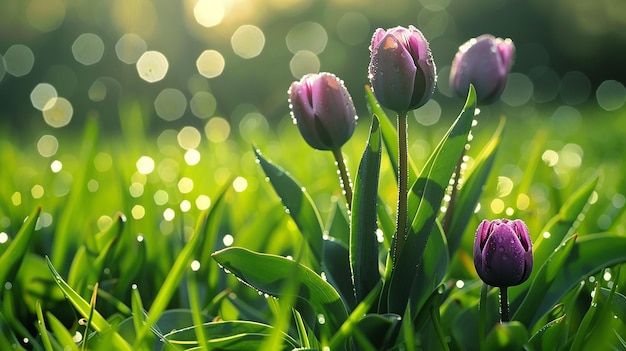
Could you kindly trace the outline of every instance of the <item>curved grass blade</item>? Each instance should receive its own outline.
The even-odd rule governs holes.
[[[198,341],[195,336],[199,333],[197,329],[202,329],[204,335],[206,335],[206,344],[210,349],[229,350],[253,350],[258,348],[258,345],[274,331],[274,327],[269,325],[256,322],[244,321],[220,321],[207,323],[200,325],[173,331],[163,336],[173,345],[181,345],[186,348],[189,347],[198,346]],[[299,346],[297,342],[290,336],[283,333],[282,335],[284,342],[283,350],[291,350]]]
[[[366,85],[365,87],[366,97],[370,114],[378,116],[379,120],[382,137],[389,159],[395,174],[398,175],[398,135],[392,121],[381,107],[373,93],[370,86]],[[409,157],[409,165],[408,169],[409,179],[409,184],[415,181],[416,175],[415,166]]]
[[[573,248],[578,236],[574,235],[561,244],[545,262],[539,269],[536,269],[537,272],[525,297],[520,306],[513,316],[513,320],[517,320],[528,326],[532,325],[530,323],[536,312],[540,302],[546,291],[550,286],[563,267],[569,254]]]
[[[46,328],[46,324],[43,315],[43,311],[41,303],[41,300],[37,300],[36,305],[37,324],[36,325],[38,331],[41,337],[42,343],[43,348],[47,351],[53,351],[53,349],[50,337]]]
[[[471,129],[476,107],[476,95],[474,90],[471,86],[465,106],[459,116],[443,138],[430,157],[425,167],[409,192],[408,197],[409,204],[408,208],[409,214],[408,219],[413,220],[403,248],[398,248],[394,269],[389,286],[388,303],[389,311],[402,315],[409,300],[419,300],[419,296],[412,295],[418,291],[414,285],[420,261],[440,208],[446,190],[459,158],[463,152]],[[412,310],[414,318],[417,311]],[[411,288],[407,289],[407,284],[410,284]]]
[[[57,271],[48,257],[46,257],[46,261],[51,272],[58,285],[71,303],[84,318],[89,318],[91,313],[90,324],[96,331],[103,333],[112,333],[112,346],[119,350],[132,350],[130,346],[118,333],[114,331],[112,327],[100,313],[96,310],[92,311],[92,307],[89,302],[84,299],[74,290],[63,279]],[[49,314],[49,322],[53,322]]]
[[[546,313],[569,291],[584,279],[606,267],[626,262],[626,255],[624,255],[624,247],[626,247],[626,237],[617,236],[612,234],[595,234],[578,238],[567,258],[552,283],[542,296],[542,299],[537,301],[536,313],[531,322],[532,323]]]
[[[306,311],[307,306],[318,314],[323,314],[326,326],[332,335],[347,318],[347,312],[337,291],[317,274],[309,268],[292,260],[279,256],[254,252],[240,247],[230,247],[213,253],[213,258],[226,270],[230,272],[247,284],[261,292],[276,297],[280,297],[289,283],[295,281],[298,285],[296,290],[297,304],[296,308],[301,312]]]
[[[296,224],[299,230],[306,240],[310,249],[314,256],[317,263],[317,267],[313,267],[315,271],[320,272],[320,265],[323,260],[322,258],[323,250],[322,246],[323,234],[323,227],[319,212],[315,206],[309,194],[284,170],[264,158],[258,149],[253,149],[257,159],[263,170],[283,204]]]
[[[356,299],[357,304],[380,282],[380,276],[378,268],[378,243],[376,235],[377,225],[377,209],[378,187],[382,145],[378,119],[374,114],[372,122],[369,139],[361,159],[355,181],[354,197],[352,203],[350,250],[350,264]]]
[[[560,345],[563,345],[567,337],[567,323],[564,323],[566,319],[565,315],[551,321],[543,327],[529,339],[529,344],[533,346],[537,350],[557,350]]]
[[[14,239],[0,257],[0,282],[13,281],[20,265],[26,254],[31,244],[38,218],[42,208],[38,205],[30,214],[20,228]]]
[[[459,246],[463,235],[466,233],[467,226],[473,214],[486,182],[493,167],[505,122],[504,118],[502,118],[496,130],[491,138],[476,158],[474,165],[471,172],[467,177],[458,193],[452,212],[449,226],[444,229],[448,244],[449,252],[451,256],[455,253]]]

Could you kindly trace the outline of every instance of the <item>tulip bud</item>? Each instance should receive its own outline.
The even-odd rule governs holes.
[[[483,35],[472,39],[461,45],[452,63],[450,75],[450,84],[459,97],[466,97],[470,83],[474,85],[479,103],[486,104],[493,103],[499,99],[506,85],[508,74],[512,65],[515,48],[511,39],[496,38],[491,35]]]
[[[375,31],[370,48],[371,52],[371,59],[369,67],[369,78],[375,95],[381,105],[399,113],[403,113],[422,106],[430,99],[434,91],[436,80],[436,68],[429,48],[429,44],[420,31],[412,25],[407,28],[397,27],[386,30],[380,28]]]
[[[308,74],[302,77],[300,81],[293,82],[288,90],[290,107],[292,117],[306,142],[315,149],[324,150],[337,150],[352,136],[355,126],[357,117],[355,108],[349,93],[340,79],[331,73],[320,73],[318,74]]]
[[[479,276],[487,285],[498,287],[505,287],[518,285],[527,280],[531,273],[533,264],[532,245],[528,230],[524,222],[518,219],[512,220],[503,219],[491,221],[483,220],[477,230],[474,245],[474,265]]]

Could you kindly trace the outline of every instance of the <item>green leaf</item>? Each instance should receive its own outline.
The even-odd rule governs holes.
[[[85,318],[87,318],[92,314],[90,321],[90,325],[97,331],[101,333],[112,333],[112,345],[115,349],[122,350],[131,350],[130,346],[117,332],[113,331],[112,327],[100,313],[96,310],[92,311],[92,307],[89,302],[85,300],[74,290],[63,279],[52,264],[52,263],[46,256],[46,261],[51,272],[58,285],[61,289],[67,298],[81,315]],[[53,319],[48,315],[51,326],[53,325]]]
[[[210,349],[235,351],[239,350],[244,351],[258,349],[259,345],[268,337],[270,336],[274,329],[272,326],[256,322],[242,321],[221,321],[202,324],[201,326],[195,326],[173,331],[164,336],[167,341],[172,344],[184,346],[186,348],[199,346],[196,336],[197,334],[197,329],[201,328],[204,334],[207,338],[207,343]],[[299,346],[296,340],[286,334],[282,333],[283,342],[283,350],[291,350]]]
[[[463,184],[462,188],[458,192],[457,198],[454,200],[454,207],[449,207],[447,211],[452,211],[449,225],[444,224],[444,231],[447,237],[449,252],[451,256],[455,253],[461,242],[462,237],[467,231],[467,227],[482,193],[495,161],[501,135],[504,128],[504,119],[502,118],[496,130],[491,138],[476,158],[474,165]]]
[[[588,339],[587,337],[591,332],[593,330],[594,326],[595,317],[599,309],[598,306],[598,300],[600,296],[599,289],[600,291],[600,286],[597,281],[595,284],[594,294],[589,308],[582,319],[575,334],[570,350],[575,351],[582,350],[585,343]]]
[[[529,343],[536,350],[557,350],[560,346],[564,344],[567,339],[567,323],[564,323],[566,316],[564,315],[549,322],[530,338]]]
[[[39,215],[41,211],[41,207],[37,206],[30,214],[20,228],[15,237],[8,247],[0,257],[0,282],[13,281],[20,265],[30,247]],[[0,297],[2,294],[0,291]]]
[[[354,193],[352,204],[350,248],[350,263],[356,298],[357,303],[361,301],[376,285],[381,280],[378,268],[378,243],[376,233],[377,227],[377,207],[379,175],[381,159],[381,138],[378,119],[374,114],[372,122],[369,139],[361,159],[356,177]]]
[[[357,304],[354,292],[354,286],[352,282],[352,276],[350,264],[348,247],[344,244],[329,237],[329,239],[323,241],[324,249],[324,255],[325,259],[323,267],[327,280],[339,293],[348,309],[352,310]]]
[[[324,314],[325,324],[333,334],[347,318],[347,312],[337,291],[317,274],[307,267],[292,260],[280,256],[260,253],[237,247],[231,247],[213,253],[213,258],[225,269],[247,284],[261,292],[276,297],[280,297],[286,285],[295,281],[298,285],[296,295],[300,309],[307,306],[318,314]]]
[[[614,295],[611,302],[612,311],[622,322],[626,324],[626,296],[618,292],[614,292]],[[601,292],[601,301],[607,300],[610,295],[611,290],[602,287]]]
[[[284,170],[262,157],[260,151],[256,149],[254,151],[258,161],[283,204],[296,224],[299,230],[304,237],[317,262],[317,267],[312,267],[319,273],[319,264],[323,261],[322,256],[323,225],[318,211],[313,201],[308,193]]]
[[[58,320],[55,316],[48,312],[47,314],[48,323],[53,334],[59,343],[65,346],[63,350],[74,351],[79,351],[78,347],[73,339],[72,335],[65,327],[62,322]],[[127,348],[129,350],[131,349]]]
[[[392,339],[398,331],[402,318],[395,314],[368,314],[361,319],[358,323],[358,329],[366,336],[370,343],[374,345],[377,350],[390,348],[389,347],[394,344]]]
[[[458,161],[464,150],[472,124],[475,113],[476,99],[475,90],[471,88],[465,105],[459,116],[433,152],[419,177],[410,190],[408,196],[408,217],[412,222],[403,248],[400,248],[389,285],[388,303],[390,312],[394,312],[402,315],[409,299],[414,301],[420,299],[418,288],[415,283],[419,264],[440,208],[445,192]],[[412,311],[415,315],[418,311]]]
[[[523,350],[525,344],[528,340],[528,333],[524,325],[515,321],[509,322],[496,324],[487,337],[485,343],[486,347],[485,349],[490,351],[499,350],[507,351],[510,350]]]
[[[536,269],[537,273],[531,283],[531,285],[520,306],[516,311],[512,319],[517,320],[528,326],[532,326],[531,321],[536,317],[537,309],[541,300],[543,299],[545,293],[549,288],[554,280],[560,272],[576,242],[577,234],[569,238],[555,250],[540,268]]]
[[[395,175],[398,175],[398,137],[397,132],[391,120],[379,104],[370,87],[366,85],[365,87],[366,97],[370,114],[378,116],[382,135],[382,139]],[[416,176],[415,165],[414,167],[413,163],[409,157],[409,165],[408,169],[409,177],[409,185],[415,180]]]
[[[436,224],[433,228],[428,244],[428,250],[425,250],[418,268],[418,272],[414,284],[414,291],[412,295],[411,305],[411,309],[417,313],[419,313],[426,302],[434,291],[436,291],[443,282],[446,276],[450,260],[449,258],[447,241],[442,229],[437,220]]]
[[[548,289],[544,291],[542,299],[538,301],[537,311],[533,320],[534,321],[540,317],[548,311],[569,291],[590,275],[595,273],[606,267],[626,262],[626,255],[624,255],[624,247],[626,247],[626,237],[622,237],[610,234],[595,234],[578,238],[561,269],[558,270],[556,276]]]

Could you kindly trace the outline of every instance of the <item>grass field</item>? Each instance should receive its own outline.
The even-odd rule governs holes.
[[[118,135],[105,135],[98,130],[107,116],[90,119],[82,133],[30,136],[28,143],[6,134],[2,138],[0,200],[0,281],[4,281],[0,310],[1,348],[52,349],[124,349],[151,348],[151,343],[169,348],[251,349],[262,344],[269,349],[316,348],[344,338],[364,349],[377,349],[350,325],[333,332],[306,324],[307,316],[291,293],[298,283],[275,284],[277,300],[264,288],[252,289],[244,271],[227,274],[210,255],[226,247],[241,247],[256,252],[294,258],[312,267],[320,263],[302,251],[308,239],[300,233],[299,221],[275,193],[276,181],[268,178],[253,151],[258,148],[263,158],[285,169],[306,190],[319,214],[325,233],[347,244],[350,233],[336,228],[346,228],[345,207],[331,154],[308,148],[288,116],[274,126],[258,113],[237,125],[220,118],[209,119],[205,129],[187,127],[151,135],[129,127]],[[472,173],[481,150],[488,149],[490,137],[504,124],[494,162],[463,233],[457,233],[458,248],[450,253],[443,277],[439,277],[442,298],[431,305],[439,311],[436,318],[418,318],[403,326],[401,344],[433,349],[474,349],[465,332],[457,330],[467,315],[463,309],[476,304],[481,286],[471,263],[473,232],[481,219],[520,218],[527,222],[534,242],[546,238],[545,227],[560,231],[564,244],[576,232],[580,240],[597,238],[622,239],[626,229],[622,217],[626,190],[623,178],[624,111],[606,112],[591,105],[579,109],[542,107],[526,118],[522,109],[510,116],[491,116],[487,110],[477,116],[463,178]],[[569,278],[583,283],[570,286],[562,281],[561,311],[550,308],[526,322],[529,337],[551,320],[568,315],[558,343],[544,339],[570,349],[584,349],[588,338],[604,338],[609,345],[624,345],[624,298],[619,268],[626,256],[615,253],[616,248],[605,248],[607,257],[593,257]],[[434,125],[426,127],[411,118],[409,149],[415,169],[419,171],[456,116],[444,116]],[[354,178],[368,135],[371,116],[360,116],[356,133],[343,150]],[[388,213],[393,216],[396,193],[395,175],[387,154],[383,151],[378,194]],[[586,251],[566,243],[574,265]],[[138,110],[130,105],[120,111],[126,118],[139,120]],[[379,249],[381,268],[387,252],[382,244]],[[529,291],[530,281],[520,287],[520,297]],[[442,336],[448,345],[442,346],[433,335]],[[594,328],[591,321],[610,328]],[[592,299],[593,290],[603,292]],[[204,324],[205,328],[183,329]]]

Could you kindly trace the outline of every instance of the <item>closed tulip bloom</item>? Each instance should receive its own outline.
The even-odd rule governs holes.
[[[518,285],[527,280],[531,273],[533,263],[532,244],[528,230],[524,222],[518,219],[514,220],[503,219],[491,221],[483,220],[477,230],[474,245],[474,265],[479,276],[487,285],[498,287],[505,287]]]
[[[349,93],[340,79],[331,73],[321,73],[317,74],[307,74],[298,81],[292,83],[288,92],[291,114],[293,119],[306,142],[315,149],[324,150],[338,150],[352,136],[355,126],[357,117],[355,108]]]
[[[515,48],[511,39],[496,38],[491,35],[483,35],[472,39],[460,46],[451,66],[450,83],[455,92],[461,97],[466,97],[470,83],[474,85],[479,103],[486,104],[493,103],[499,99],[506,85],[508,74],[512,65]]]
[[[375,31],[371,44],[371,59],[369,67],[369,78],[375,95],[381,105],[399,113],[404,113],[422,106],[430,99],[434,91],[436,80],[436,68],[431,53],[428,42],[420,31],[412,25],[406,28],[400,26],[386,30],[380,28]]]

